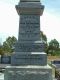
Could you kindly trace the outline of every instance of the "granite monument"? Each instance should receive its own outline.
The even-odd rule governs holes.
[[[18,5],[15,6],[18,14],[19,16],[19,29],[18,40],[16,44],[15,45],[15,51],[13,55],[11,57],[11,66],[7,66],[5,72],[4,79],[7,80],[52,80],[52,71],[51,67],[47,64],[47,56],[45,52],[44,53],[45,45],[44,41],[42,41],[40,31],[41,31],[40,28],[40,17],[43,13],[44,9],[44,5],[42,5],[40,0],[20,0],[18,4]]]

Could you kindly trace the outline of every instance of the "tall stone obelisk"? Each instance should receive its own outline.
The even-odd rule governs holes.
[[[43,13],[44,7],[41,3],[40,0],[20,0],[18,4],[17,6],[16,4],[16,9],[19,16],[19,29],[18,40],[15,46],[15,52],[11,57],[11,66],[7,66],[5,72],[5,80],[52,80],[52,71],[51,67],[47,65],[47,56],[45,52],[44,54],[44,46],[45,46],[43,41],[41,40],[40,27],[40,17]]]

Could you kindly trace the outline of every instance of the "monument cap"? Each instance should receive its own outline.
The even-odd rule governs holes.
[[[40,0],[20,0],[20,2],[40,2]]]

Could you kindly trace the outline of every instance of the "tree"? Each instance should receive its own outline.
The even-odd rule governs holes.
[[[3,49],[5,53],[9,53],[13,52],[13,49],[12,49],[17,40],[14,36],[12,37],[9,36],[6,40],[7,41],[3,42]]]
[[[45,34],[41,31],[40,32],[41,38],[45,45],[45,52],[48,53],[48,49],[47,38]]]
[[[0,45],[0,55],[4,55],[3,47],[4,46]]]
[[[49,44],[49,52],[51,52],[51,54],[55,54],[53,53],[56,52],[59,48],[59,42],[55,39],[54,39],[50,41]]]
[[[44,42],[47,43],[47,38],[45,34],[41,31],[40,30],[41,37]]]
[[[49,42],[49,46],[55,48],[55,49],[59,48],[59,42],[55,39],[54,39]]]

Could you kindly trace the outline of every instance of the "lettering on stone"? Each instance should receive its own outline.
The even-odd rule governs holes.
[[[31,27],[31,26],[35,28],[35,26],[39,27],[40,25],[40,19],[38,15],[38,17],[35,15],[36,16],[32,15],[24,15],[20,17],[21,19],[20,23],[20,27],[23,27],[21,26],[26,27]]]
[[[31,33],[28,32],[24,33],[20,33],[19,38],[20,36],[20,40],[23,39],[23,40],[28,39],[26,40],[31,39],[39,39],[40,36],[39,33]]]
[[[40,16],[38,15],[20,15],[21,20],[22,19],[27,19],[25,18],[30,19],[28,18],[33,19],[40,19]]]
[[[45,63],[42,63],[43,59],[44,61],[43,56],[39,55],[33,55],[29,54],[31,55],[25,54],[27,55],[19,55],[21,54],[14,56],[14,60],[18,66],[19,62],[21,64],[26,64],[24,65],[28,64],[26,65],[31,64],[31,65],[36,64],[40,64],[41,65]]]
[[[30,23],[20,23],[20,28],[28,28],[35,29],[35,28],[39,29],[39,25],[41,24],[37,23],[32,23],[28,22]]]
[[[28,44],[20,44],[16,46],[16,50],[20,52],[23,52],[21,51],[26,52],[35,52],[33,51],[37,52],[41,51],[45,48],[42,48],[43,45],[39,44],[41,45]],[[18,47],[19,47],[19,48],[18,49]]]
[[[26,39],[28,40],[31,39],[29,40],[34,39],[38,39],[40,36],[40,27],[39,29],[40,24],[40,20],[39,16],[35,15],[21,15],[20,19],[21,21],[20,20],[20,25],[19,36],[20,40],[25,40]],[[37,34],[37,32],[38,32],[38,33]]]
[[[27,60],[25,59],[32,60],[33,59],[33,60],[37,59],[42,60],[43,58],[23,58],[15,57],[15,59],[23,59]]]

